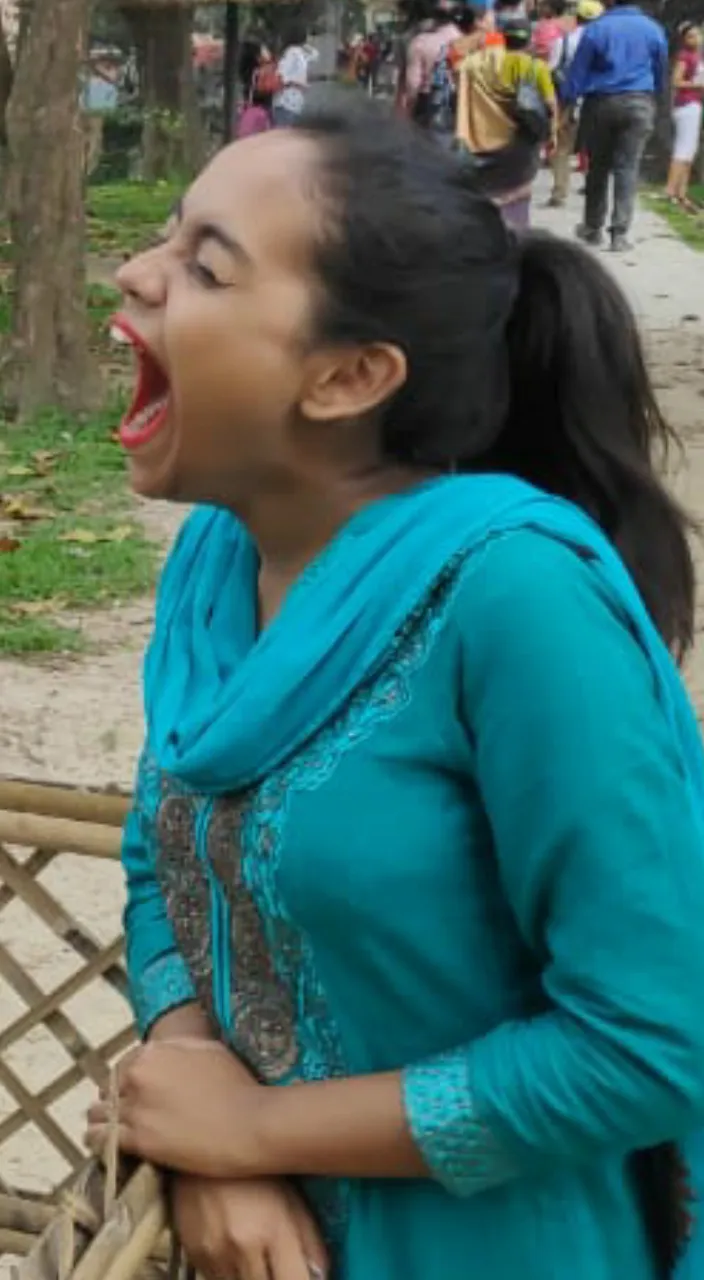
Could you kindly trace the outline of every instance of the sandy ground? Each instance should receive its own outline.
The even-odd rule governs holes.
[[[79,662],[55,661],[39,665],[0,661],[0,773],[79,783],[129,785],[141,737],[140,675],[141,653],[150,628],[151,600],[81,619],[101,652]],[[646,334],[655,381],[665,409],[684,439],[687,454],[674,482],[695,514],[704,519],[704,432],[701,428],[704,404],[704,260],[673,238],[657,218],[643,211],[638,222],[635,253],[608,261],[630,296]],[[118,868],[62,855],[42,876],[42,881],[98,940],[106,942],[118,934],[122,895]],[[77,964],[75,956],[19,904],[0,910],[0,947],[7,947],[42,991],[53,989]],[[28,1125],[0,1148],[0,1179],[36,1191],[48,1190],[67,1169],[42,1135]],[[70,1063],[48,1031],[38,1031],[0,1056],[32,1092],[39,1090]],[[118,997],[100,983],[65,1009],[93,1044],[124,1025],[125,1009]],[[168,545],[181,519],[180,511],[156,506],[143,510],[146,525],[161,545]],[[88,1091],[82,1086],[51,1110],[55,1119],[76,1138]],[[579,205],[576,197],[567,211],[539,213],[538,221],[567,236],[578,219]],[[704,714],[704,636],[690,664],[690,683],[699,707]],[[23,1004],[6,983],[0,980],[0,1029],[22,1012]],[[15,1106],[0,1082],[0,1122]]]

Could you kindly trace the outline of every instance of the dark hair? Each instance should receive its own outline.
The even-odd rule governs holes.
[[[292,17],[282,26],[281,42],[281,46],[283,50],[293,46],[301,46],[305,44],[307,37],[307,29],[303,19],[296,17]]]
[[[475,9],[469,4],[463,4],[458,7],[454,14],[454,21],[463,34],[469,34],[475,29],[477,21],[477,14]]]
[[[514,18],[507,18],[500,23],[500,29],[504,39],[507,50],[511,51],[526,49],[531,42],[532,34],[531,24],[528,19]]]
[[[568,6],[567,0],[543,0],[543,4],[541,5],[541,9],[551,16],[557,18],[561,18],[566,14]]]
[[[685,21],[677,27],[675,34],[676,36],[676,48],[682,48],[688,36],[693,32],[699,30],[698,24],[691,21]]]
[[[594,517],[620,551],[666,643],[681,657],[693,638],[694,574],[685,516],[660,480],[653,451],[664,451],[674,437],[663,418],[650,385],[634,317],[615,281],[587,250],[543,233],[526,235],[519,243],[505,230],[497,209],[476,190],[471,166],[373,102],[328,94],[311,98],[297,126],[311,137],[320,155],[312,176],[319,219],[314,263],[325,292],[318,320],[321,337],[342,343],[391,342],[403,349],[409,366],[406,382],[380,414],[381,443],[387,458],[424,469],[508,472],[575,502]]]

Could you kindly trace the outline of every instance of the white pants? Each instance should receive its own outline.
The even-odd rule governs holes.
[[[701,102],[691,102],[673,109],[673,120],[675,133],[672,157],[675,162],[691,163],[695,160],[699,146],[702,123],[702,112],[703,108]]]

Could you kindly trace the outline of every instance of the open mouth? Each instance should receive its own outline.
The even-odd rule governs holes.
[[[120,425],[119,434],[121,444],[127,449],[133,450],[145,444],[157,435],[167,419],[170,399],[170,384],[165,372],[141,337],[125,318],[119,315],[111,321],[110,336],[117,342],[131,346],[137,358],[137,375],[135,391],[131,404]]]

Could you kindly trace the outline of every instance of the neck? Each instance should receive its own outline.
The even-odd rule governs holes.
[[[246,525],[258,548],[260,563],[259,579],[260,623],[265,626],[277,612],[287,591],[305,568],[334,537],[353,515],[371,502],[409,488],[427,478],[427,473],[399,467],[387,467],[322,483],[308,481],[286,491],[257,497],[246,510],[237,513]]]

